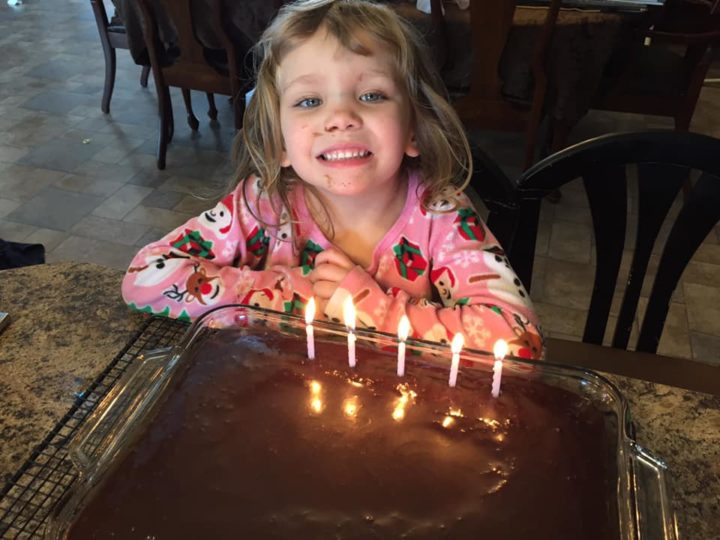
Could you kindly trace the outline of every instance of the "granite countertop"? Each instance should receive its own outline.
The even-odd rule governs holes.
[[[61,263],[0,271],[0,311],[10,312],[10,324],[0,336],[0,484],[4,485],[74,402],[76,393],[84,390],[140,327],[143,317],[128,310],[119,294],[122,272],[92,264],[74,263]]]
[[[10,312],[12,320],[9,326],[0,336],[0,485],[5,483],[74,403],[75,393],[83,390],[121,350],[139,329],[144,319],[142,315],[130,312],[120,297],[121,271],[84,263],[60,263],[0,271],[0,310]],[[670,485],[681,537],[694,540],[715,540],[720,530],[720,397],[632,379],[613,376],[613,380],[628,400],[637,428],[637,442],[666,461],[669,468]]]

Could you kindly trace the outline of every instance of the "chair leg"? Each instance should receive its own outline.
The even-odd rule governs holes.
[[[150,66],[143,66],[141,74],[140,83],[143,88],[146,88],[148,84],[148,80],[150,72]]]
[[[159,170],[164,170],[166,166],[166,158],[167,146],[172,137],[173,124],[171,100],[168,87],[158,88],[160,123],[157,156],[157,166]]]
[[[238,93],[235,98],[231,98],[230,102],[232,107],[234,118],[235,125],[235,129],[238,131],[242,129],[242,124],[245,108],[245,100],[243,94]]]
[[[171,96],[169,86],[166,90],[166,103],[167,111],[169,112],[167,128],[168,128],[168,144],[171,142],[174,136],[174,116],[172,108]]]
[[[103,94],[101,104],[102,113],[109,114],[109,108],[114,86],[116,70],[116,50],[109,46],[103,48],[105,56],[105,78]]]
[[[217,120],[218,111],[215,104],[214,93],[207,93],[208,107],[209,105],[208,115],[212,121]]]
[[[106,11],[102,0],[91,0],[91,5],[97,26],[105,60],[105,78],[103,96],[101,102],[101,109],[103,113],[109,114],[109,106],[114,86],[116,67],[116,58],[115,51],[110,43],[107,29],[109,24]]]
[[[190,90],[183,87],[181,90],[187,113],[187,121],[190,128],[194,131],[198,130],[199,125],[199,121],[195,116],[192,107],[191,97]]]

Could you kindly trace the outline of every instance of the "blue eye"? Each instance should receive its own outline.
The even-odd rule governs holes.
[[[305,108],[313,108],[318,106],[321,104],[321,100],[318,98],[304,98],[295,104],[296,107]]]
[[[376,102],[383,101],[387,98],[383,93],[379,92],[367,92],[359,97],[360,101],[367,102]]]

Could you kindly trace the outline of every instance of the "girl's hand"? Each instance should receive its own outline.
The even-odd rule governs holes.
[[[335,292],[339,284],[354,267],[355,265],[346,255],[336,248],[331,247],[317,254],[315,261],[315,266],[309,275],[310,280],[313,285],[313,293],[322,306],[325,304]]]

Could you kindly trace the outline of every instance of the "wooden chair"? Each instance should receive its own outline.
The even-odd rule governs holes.
[[[615,62],[611,63],[591,108],[602,110],[672,117],[677,131],[688,131],[705,77],[720,39],[720,0],[696,0],[692,3],[685,0],[668,0],[657,17],[650,19],[650,25],[636,39],[629,51],[624,47]],[[553,129],[553,147],[557,149],[565,146],[570,130],[570,126],[556,125]]]
[[[504,48],[511,30],[516,0],[484,0],[470,2],[470,17],[472,32],[472,49],[475,53],[471,73],[470,86],[467,93],[454,101],[454,106],[464,124],[469,128],[524,132],[526,136],[525,155],[525,168],[529,167],[534,161],[535,149],[537,145],[547,89],[546,60],[562,0],[551,0],[542,30],[538,36],[530,63],[534,81],[533,96],[529,107],[506,100],[501,92],[503,83],[499,74],[499,68]],[[432,4],[434,18],[439,10],[439,1]]]
[[[227,18],[220,0],[212,0],[211,16],[219,37],[224,45],[227,58],[227,73],[222,73],[210,65],[205,57],[203,47],[195,37],[189,0],[161,0],[157,2],[176,30],[179,54],[171,65],[163,65],[160,61],[159,51],[162,46],[159,37],[157,18],[153,3],[148,0],[138,0],[144,21],[143,28],[157,90],[160,119],[160,130],[158,146],[157,165],[159,169],[165,169],[167,145],[172,140],[174,125],[171,99],[169,89],[172,86],[181,88],[188,113],[188,121],[194,130],[197,126],[197,119],[194,119],[190,98],[190,90],[198,90],[208,93],[209,100],[212,94],[230,95],[233,104],[235,129],[241,129],[244,109],[244,91],[246,86],[239,76],[239,61],[244,51],[237,51],[235,46],[231,41],[225,25]],[[211,101],[211,112],[215,103]]]
[[[105,79],[101,107],[103,113],[108,114],[114,86],[116,71],[116,56],[115,49],[129,49],[124,25],[115,17],[109,20],[103,0],[90,0],[91,5],[98,29],[105,59]],[[143,66],[140,81],[141,86],[146,87],[151,66]]]
[[[515,220],[515,231],[501,239],[513,266],[526,287],[530,289],[541,200],[549,193],[574,179],[582,178],[589,203],[594,229],[597,265],[583,342],[602,344],[626,239],[628,188],[626,168],[637,165],[638,187],[638,214],[634,253],[612,342],[613,348],[627,348],[649,259],[664,220],[690,170],[699,171],[701,175],[682,200],[682,205],[676,217],[669,217],[673,225],[663,246],[636,347],[639,351],[656,352],[672,294],[684,269],[696,250],[720,219],[720,140],[704,135],[674,131],[653,131],[649,132],[607,135],[575,145],[546,158],[524,173],[517,182],[516,206],[508,211]],[[488,226],[492,229],[500,213],[488,217]],[[510,218],[506,215],[501,217],[506,223]]]

